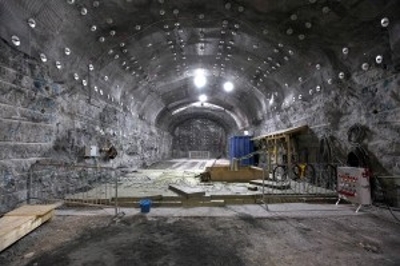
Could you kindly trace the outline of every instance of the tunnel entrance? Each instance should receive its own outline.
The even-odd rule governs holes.
[[[177,126],[173,133],[172,158],[208,159],[215,158],[219,156],[226,156],[226,151],[227,133],[223,126],[216,122],[205,118],[198,119],[190,119],[185,121]]]

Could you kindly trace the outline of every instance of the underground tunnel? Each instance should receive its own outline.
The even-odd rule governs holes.
[[[198,0],[108,0],[8,1],[2,0],[0,6],[0,213],[4,214],[22,205],[61,202],[86,206],[115,206],[115,214],[122,207],[140,207],[146,198],[156,207],[225,206],[231,204],[256,204],[341,199],[359,206],[379,204],[393,208],[400,207],[400,4],[398,0]]]

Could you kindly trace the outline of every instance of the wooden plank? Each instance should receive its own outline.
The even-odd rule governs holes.
[[[207,201],[182,201],[182,207],[224,207],[225,205],[225,201],[223,200],[209,200]]]
[[[187,187],[176,185],[169,185],[169,188],[170,190],[175,192],[182,196],[185,196],[186,198],[199,197],[205,196],[205,191],[201,188],[196,188]]]
[[[279,182],[266,180],[264,182],[264,186],[267,187],[279,189],[286,189],[290,188],[290,181]],[[252,180],[248,183],[255,185],[262,186],[263,184],[263,180],[258,179],[256,180]]]
[[[25,205],[18,208],[5,214],[4,216],[42,216],[60,206],[58,205],[60,204],[51,204],[49,205]]]
[[[263,168],[254,166],[250,166],[251,169],[259,171],[263,171]]]
[[[21,226],[29,221],[33,220],[36,218],[33,216],[26,216],[22,217],[14,216],[4,216],[4,217],[0,219],[0,238],[3,234],[4,235],[10,231],[14,228]]]
[[[273,132],[263,135],[252,138],[252,140],[257,140],[265,138],[273,139],[278,138],[284,138],[286,134],[287,135],[303,132],[308,130],[308,125],[304,125],[302,126],[294,127],[278,131]]]
[[[207,168],[206,171],[209,171],[211,178],[212,181],[216,181],[237,182],[247,182],[254,179],[262,178],[263,174],[263,170],[261,168],[251,167],[240,167],[236,170],[238,171],[232,170],[231,170],[229,166],[213,166],[215,167]]]
[[[211,195],[211,199],[214,200],[226,200],[224,201],[231,200],[253,200],[257,198],[262,195],[260,192],[256,192],[258,193],[250,194],[229,194]]]
[[[38,227],[45,222],[52,218],[54,214],[54,210],[51,210],[42,216],[5,216],[0,219],[0,229],[1,227],[0,236],[0,252],[2,251],[26,235]]]
[[[132,197],[126,196],[122,197],[118,197],[118,203],[127,202],[135,201],[139,201],[143,199],[149,199],[153,201],[162,200],[163,198],[164,197],[160,194],[148,194],[150,195],[142,196],[130,196]],[[113,202],[115,202],[115,198],[114,197],[110,200]]]

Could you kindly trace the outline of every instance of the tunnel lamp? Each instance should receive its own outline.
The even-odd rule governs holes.
[[[36,26],[36,22],[33,18],[29,18],[28,20],[28,24],[31,28],[35,28]]]
[[[244,135],[247,136],[249,135],[249,131],[248,130],[244,130]]]
[[[231,92],[232,91],[234,87],[232,82],[225,82],[223,86],[225,91],[227,92]]]
[[[41,61],[43,62],[47,62],[47,56],[43,53],[41,53],[40,56]]]
[[[383,56],[379,55],[376,57],[376,62],[377,64],[381,64],[383,60]]]
[[[81,15],[85,16],[86,15],[87,15],[88,12],[86,8],[81,8],[81,13],[80,11]]]
[[[389,20],[390,19],[386,17],[382,19],[381,22],[381,26],[384,27],[388,27],[390,22]]]
[[[204,94],[203,94],[199,96],[199,100],[200,102],[204,102],[207,101],[207,96]]]
[[[197,88],[201,88],[205,86],[207,82],[205,75],[204,76],[204,71],[200,69],[198,69],[195,74],[194,83]]]
[[[11,39],[13,44],[16,46],[20,46],[21,42],[18,36],[13,35]]]
[[[361,67],[363,69],[361,70],[367,71],[369,68],[369,64],[367,63],[363,63]]]

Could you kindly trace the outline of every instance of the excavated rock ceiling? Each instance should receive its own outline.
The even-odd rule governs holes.
[[[210,117],[214,120],[221,120],[226,127],[246,128],[259,123],[267,112],[278,112],[284,105],[290,105],[293,100],[307,101],[323,90],[334,90],[336,84],[350,79],[353,74],[373,67],[394,70],[397,64],[394,49],[398,48],[399,30],[394,28],[395,22],[399,20],[400,9],[398,0],[245,0],[241,1],[203,0],[101,0],[97,1],[81,0],[27,0],[11,1],[1,0],[0,5],[0,37],[13,46],[47,67],[51,79],[72,89],[81,89],[85,97],[98,97],[158,126],[168,128],[192,117]],[[202,69],[207,82],[203,88],[197,88],[193,81],[197,69]],[[222,85],[229,80],[234,86],[232,91],[226,92]],[[205,103],[199,103],[200,94],[204,94],[208,97]]]

